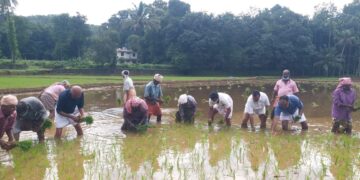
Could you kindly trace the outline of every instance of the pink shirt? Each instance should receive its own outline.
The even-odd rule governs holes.
[[[11,130],[13,126],[13,125],[15,122],[17,114],[15,110],[10,116],[6,117],[5,116],[1,110],[0,108],[0,138],[2,138],[2,137],[6,131]]]
[[[295,82],[296,81],[291,80],[291,79],[286,83],[282,80],[281,79],[277,81],[273,90],[277,92],[277,96],[280,97],[286,95],[292,95],[299,92],[299,90]]]
[[[66,88],[62,85],[53,85],[51,86],[47,88],[46,88],[44,92],[47,93],[51,94],[55,100],[58,100],[58,98],[62,91],[63,92],[65,89]]]

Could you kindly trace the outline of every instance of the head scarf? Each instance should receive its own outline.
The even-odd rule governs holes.
[[[63,85],[70,86],[70,82],[67,80],[64,80],[61,82]]]
[[[344,86],[344,85],[348,85],[352,86],[352,81],[350,77],[344,77],[339,79],[339,83],[337,87],[338,88],[340,88]]]
[[[147,109],[147,107],[145,101],[138,97],[133,97],[131,98],[126,102],[125,107],[126,111],[130,114],[132,113],[132,108],[134,107],[138,107],[142,105],[143,107]]]
[[[0,103],[2,105],[16,105],[18,104],[18,100],[16,96],[12,95],[6,95],[2,97]]]
[[[180,95],[180,96],[178,100],[178,106],[184,104],[186,104],[188,102],[188,98],[187,94],[184,94]]]
[[[162,82],[163,76],[160,74],[155,74],[154,76],[154,80],[159,81],[157,82]]]

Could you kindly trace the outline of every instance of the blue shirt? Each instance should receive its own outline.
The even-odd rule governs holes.
[[[84,94],[82,93],[81,97],[77,99],[73,99],[71,95],[71,91],[69,90],[65,90],[59,95],[59,99],[58,99],[56,111],[59,113],[62,112],[69,114],[74,113],[76,107],[79,109],[83,108],[84,104]]]
[[[151,99],[157,100],[160,99],[161,96],[163,96],[162,90],[160,84],[156,85],[155,85],[153,81],[149,82],[145,87],[144,95],[145,99],[147,97]]]
[[[288,95],[289,99],[289,105],[288,107],[284,109],[279,106],[279,104],[276,106],[275,111],[275,116],[280,116],[281,113],[290,114],[294,114],[298,108],[299,110],[303,109],[303,104],[299,98],[297,96],[293,95]]]

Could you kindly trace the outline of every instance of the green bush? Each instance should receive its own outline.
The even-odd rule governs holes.
[[[13,61],[7,60],[2,60],[4,59],[0,60],[0,69],[24,69],[28,68],[28,64],[24,61],[16,61],[14,65],[12,62]]]

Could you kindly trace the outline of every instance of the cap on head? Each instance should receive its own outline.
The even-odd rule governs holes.
[[[153,79],[159,82],[162,82],[163,78],[164,77],[160,74],[155,74]]]
[[[12,105],[16,106],[18,104],[18,100],[16,96],[12,95],[6,95],[2,97],[0,103],[0,105],[6,105],[4,106],[8,105]]]
[[[188,101],[187,94],[182,94],[181,96],[180,94],[178,101],[178,105],[186,104]]]
[[[210,93],[209,98],[213,101],[217,101],[219,98],[218,92],[216,91],[214,91]]]
[[[130,74],[128,70],[124,70],[120,73],[124,76],[129,76],[129,74]]]

